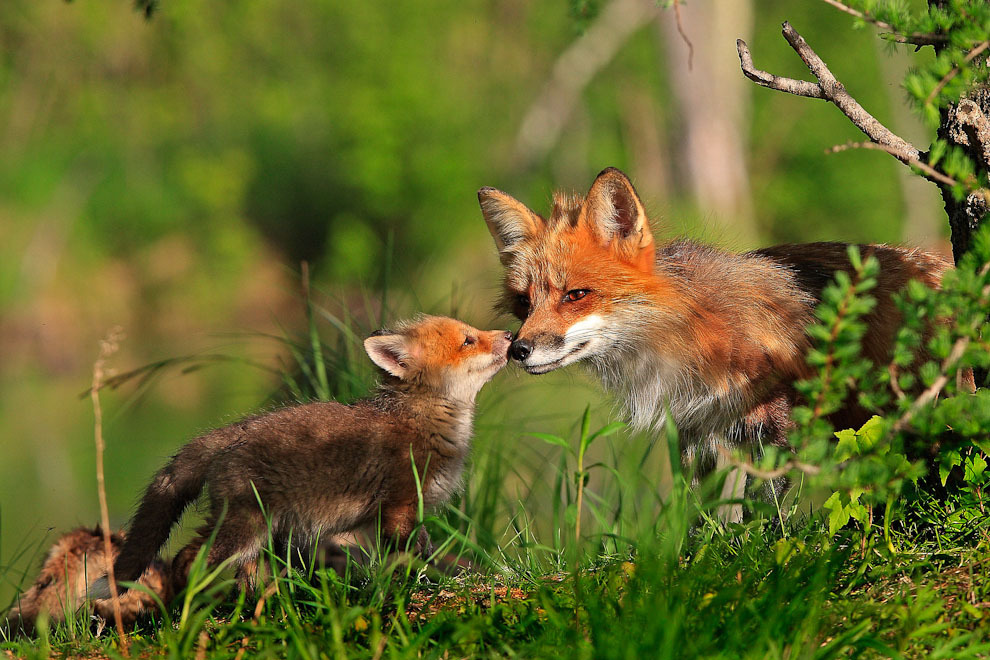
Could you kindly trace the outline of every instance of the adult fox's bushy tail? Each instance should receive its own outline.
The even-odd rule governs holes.
[[[211,459],[229,442],[229,437],[215,432],[195,439],[180,450],[155,476],[147,488],[129,527],[126,538],[114,565],[114,577],[117,582],[136,581],[153,561],[168,538],[172,528],[178,521],[189,504],[196,500],[203,488]],[[89,598],[109,598],[109,586],[105,575],[89,589]]]

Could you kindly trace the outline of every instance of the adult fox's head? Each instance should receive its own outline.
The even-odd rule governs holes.
[[[645,210],[629,179],[620,171],[611,167],[598,174],[586,198],[555,193],[552,214],[547,220],[507,194],[492,188],[482,188],[478,194],[483,215],[495,242],[505,271],[503,308],[524,321],[510,349],[510,356],[532,374],[542,374],[585,358],[600,356],[626,346],[633,347],[639,339],[637,330],[649,321],[657,330],[656,310],[651,302],[662,297],[671,283],[654,275],[655,246]]]

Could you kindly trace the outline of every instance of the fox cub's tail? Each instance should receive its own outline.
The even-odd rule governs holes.
[[[210,433],[187,444],[155,476],[146,491],[132,520],[122,547],[114,565],[114,576],[116,581],[136,581],[151,563],[168,538],[172,527],[179,519],[188,505],[198,497],[203,488],[210,461],[223,443],[222,438]],[[109,586],[105,576],[91,586],[88,592],[89,598],[109,598]]]

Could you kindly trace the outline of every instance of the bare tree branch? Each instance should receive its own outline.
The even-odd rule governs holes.
[[[894,26],[888,23],[876,19],[868,14],[853,8],[837,0],[822,0],[826,3],[846,13],[870,23],[881,29],[889,30],[896,33]]]
[[[748,78],[759,85],[794,95],[820,99],[826,98],[819,85],[806,81],[778,76],[755,68],[751,54],[745,41],[737,38],[737,49],[743,73]]]
[[[788,22],[784,22],[782,28],[783,36],[817,79],[816,83],[780,77],[755,69],[747,46],[743,40],[737,40],[737,48],[743,73],[752,80],[763,86],[796,95],[827,100],[837,106],[855,126],[886,151],[905,164],[914,164],[920,161],[920,150],[888,129],[859,104],[836,78],[817,54]]]
[[[949,186],[961,185],[959,181],[948,176],[920,160],[916,159],[911,159],[903,162],[916,168],[921,171],[923,176],[928,179]],[[898,155],[891,147],[870,142],[850,142],[842,145],[836,145],[826,150],[826,153],[836,153],[847,150],[860,148],[884,151],[897,157]]]

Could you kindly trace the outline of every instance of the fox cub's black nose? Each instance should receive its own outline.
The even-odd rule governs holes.
[[[533,349],[532,343],[525,339],[519,339],[512,343],[509,351],[512,358],[518,361],[524,361],[532,353]]]

